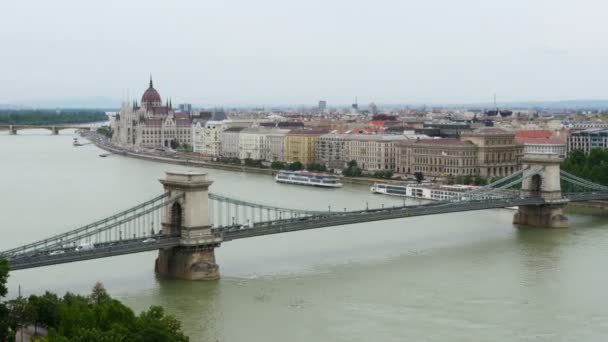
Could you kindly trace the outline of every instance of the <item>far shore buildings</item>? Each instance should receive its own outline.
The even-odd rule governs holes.
[[[421,172],[425,175],[436,177],[457,176],[471,176],[492,177],[507,176],[521,168],[521,159],[523,152],[523,146],[515,141],[515,134],[498,128],[482,128],[475,131],[463,133],[460,138],[428,139],[421,139],[413,141],[405,141],[399,145],[399,159],[397,173],[406,174]]]
[[[113,134],[112,141],[116,145],[129,148],[138,148],[142,147],[151,148],[156,148],[176,146],[178,144],[192,144],[192,136],[191,131],[192,119],[189,114],[176,114],[172,108],[171,102],[167,100],[164,106],[158,92],[153,86],[152,78],[150,78],[149,86],[142,96],[140,105],[136,101],[131,104],[127,102],[122,103],[121,109],[112,123]]]
[[[575,150],[579,150],[585,153],[589,153],[593,148],[599,148],[604,149],[608,148],[608,128],[590,128],[587,129],[571,133],[567,141],[567,149],[568,153],[569,153]]]

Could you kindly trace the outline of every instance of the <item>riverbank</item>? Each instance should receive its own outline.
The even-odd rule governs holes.
[[[81,135],[101,149],[112,153],[134,158],[159,162],[164,163],[213,169],[217,169],[226,171],[243,172],[274,176],[281,170],[256,168],[239,165],[226,164],[194,159],[186,157],[170,156],[133,151],[120,148],[110,144],[105,138],[95,134],[85,134]],[[341,181],[346,184],[363,185],[372,185],[377,182],[397,184],[403,181],[360,177],[342,177]]]

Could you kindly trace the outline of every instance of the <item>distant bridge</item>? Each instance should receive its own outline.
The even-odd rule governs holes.
[[[39,241],[1,252],[0,256],[9,259],[11,270],[24,269],[155,250],[160,250],[155,269],[158,273],[184,279],[205,280],[219,278],[219,268],[215,260],[214,249],[224,242],[238,239],[334,226],[438,214],[518,206],[514,219],[515,224],[550,227],[568,227],[567,219],[561,211],[569,202],[608,199],[608,187],[593,183],[560,170],[558,157],[542,155],[525,157],[522,170],[488,185],[443,201],[426,204],[375,208],[350,211],[321,211],[284,208],[246,201],[207,192],[211,183],[203,173],[169,173],[161,182],[166,190],[163,194],[129,209],[82,227]]]
[[[51,131],[53,135],[59,134],[59,131],[66,129],[73,129],[90,131],[92,129],[91,126],[74,124],[68,124],[46,125],[16,125],[0,124],[0,130],[8,130],[10,135],[15,135],[19,130],[30,129],[46,129]]]

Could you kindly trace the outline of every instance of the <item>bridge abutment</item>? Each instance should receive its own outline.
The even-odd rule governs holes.
[[[562,200],[560,172],[560,165],[562,160],[558,155],[544,154],[528,154],[523,157],[522,160],[524,170],[521,193],[524,197],[539,197],[545,200],[545,204],[537,205],[525,205],[519,206],[518,211],[514,214],[513,223],[524,226],[554,228],[565,228],[569,227],[568,220],[564,214],[563,209],[567,203]]]
[[[208,189],[212,182],[207,179],[206,173],[194,172],[167,172],[165,179],[160,180],[166,192],[170,192],[172,197],[181,196],[175,203],[166,207],[163,217],[162,228],[163,235],[170,236],[179,236],[179,246],[169,249],[160,250],[155,266],[156,272],[161,275],[188,280],[215,280],[220,277],[219,268],[215,260],[214,249],[220,245],[222,239],[213,235],[209,224],[208,209]]]
[[[519,206],[518,211],[514,214],[513,223],[524,226],[554,228],[568,228],[569,226],[568,219],[563,212],[564,205],[532,205],[528,206]]]

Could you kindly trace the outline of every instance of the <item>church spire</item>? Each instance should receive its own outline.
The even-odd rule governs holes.
[[[170,97],[169,100],[169,108],[172,109],[172,102]]]

